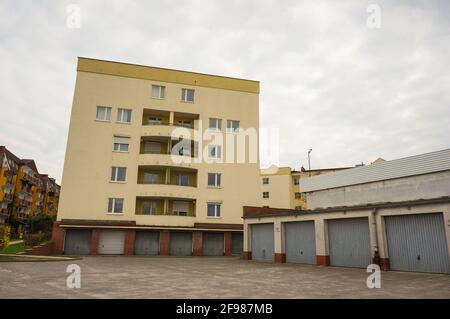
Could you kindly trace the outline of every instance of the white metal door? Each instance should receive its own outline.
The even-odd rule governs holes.
[[[100,234],[99,239],[98,254],[119,255],[124,253],[124,247],[125,235],[124,231],[101,231]]]

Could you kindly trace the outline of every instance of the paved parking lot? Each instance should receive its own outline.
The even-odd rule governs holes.
[[[81,260],[49,262],[0,262],[0,298],[450,298],[450,275],[397,272],[382,272],[381,289],[368,289],[366,285],[367,274],[364,269],[357,269],[286,264],[280,265],[241,260],[233,257],[214,258],[206,257],[147,257],[86,257]],[[76,262],[81,268],[81,289],[67,289],[66,284],[66,266]]]

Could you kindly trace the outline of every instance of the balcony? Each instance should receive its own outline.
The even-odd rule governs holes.
[[[31,207],[31,201],[26,200],[22,199],[19,199],[17,203],[18,206],[23,207]]]
[[[36,183],[35,179],[33,175],[29,173],[24,173],[21,178],[22,181],[24,182],[32,185]]]
[[[0,217],[4,218],[5,219],[9,217],[10,215],[10,214],[7,208],[3,208],[1,209],[0,210]]]
[[[194,124],[196,120],[199,120],[199,115],[197,114],[156,110],[148,109],[144,109],[142,124],[142,136],[161,136],[170,137],[168,136],[178,137],[182,136],[189,139],[194,139]],[[174,130],[180,127],[185,128],[182,130]]]
[[[20,221],[24,221],[28,219],[28,216],[26,212],[17,212],[16,215],[16,219]]]
[[[156,197],[149,196],[145,197],[136,197],[136,210],[134,214],[144,216],[168,216],[191,217],[195,217],[195,199],[179,198],[174,198]]]
[[[150,137],[142,137],[141,140],[139,161],[139,165],[161,165],[172,166],[178,164],[183,164],[180,166],[190,166],[190,164],[194,164],[198,148],[195,142],[191,140],[182,139],[180,140],[167,137],[161,137],[154,136]]]

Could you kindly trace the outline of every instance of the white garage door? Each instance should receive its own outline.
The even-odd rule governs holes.
[[[99,239],[98,254],[117,255],[124,254],[124,245],[125,235],[124,231],[101,231],[100,234]]]

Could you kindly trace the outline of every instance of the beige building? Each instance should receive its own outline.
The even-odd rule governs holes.
[[[293,170],[289,167],[279,167],[272,165],[271,167],[260,170],[260,197],[261,201],[260,206],[265,207],[270,207],[286,209],[306,209],[307,205],[305,196],[301,192],[299,184],[301,179],[333,172],[341,170],[348,169],[348,167],[338,168],[331,168],[307,170],[302,167],[299,171]]]
[[[64,168],[58,215],[54,233],[57,251],[69,254],[140,254],[181,255],[219,255],[240,254],[242,247],[242,205],[259,205],[259,163],[257,147],[257,135],[259,127],[259,82],[212,75],[83,58],[79,58]],[[253,132],[256,140],[248,139],[252,144],[245,145],[244,162],[238,149],[239,139]]]

